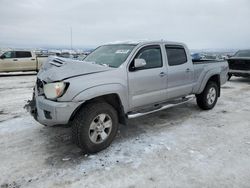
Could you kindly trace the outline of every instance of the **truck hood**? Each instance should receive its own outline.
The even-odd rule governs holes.
[[[57,81],[61,81],[66,79],[84,75],[102,72],[112,70],[113,68],[108,67],[88,62],[73,60],[62,58],[54,57],[50,57],[43,65],[40,70],[37,76],[40,79],[48,83]]]

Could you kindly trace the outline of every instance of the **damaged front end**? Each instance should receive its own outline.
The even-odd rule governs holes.
[[[61,125],[69,124],[68,123],[69,121],[71,116],[76,109],[82,104],[82,102],[78,102],[68,101],[64,102],[55,100],[48,99],[45,94],[45,88],[46,82],[41,80],[37,78],[36,86],[35,86],[32,98],[32,100],[27,101],[27,103],[24,107],[34,118],[36,121],[46,126]]]
[[[24,109],[32,115],[36,121],[38,120],[37,117],[38,116],[36,102],[36,89],[39,94],[43,94],[43,82],[38,78],[37,78],[35,87],[33,89],[32,99],[27,101],[28,102],[24,105]]]
[[[72,62],[68,60],[56,58],[50,58],[42,67],[37,75],[37,80],[34,89],[33,93],[32,100],[27,101],[27,103],[24,107],[34,118],[35,120],[44,125],[49,126],[67,124],[75,110],[85,101],[73,101],[71,100],[75,93],[67,99],[61,100],[64,94],[69,90],[70,86],[70,81],[66,79],[71,79],[75,77],[87,75],[107,71],[112,70],[112,68],[96,65],[91,63],[87,63],[75,61]],[[60,98],[60,100],[57,99]]]
[[[28,112],[33,116],[36,121],[37,119],[37,112],[36,103],[35,96],[35,92],[34,90],[32,97],[32,99],[27,101],[28,102],[24,105],[24,109]],[[35,88],[34,89],[35,91]]]

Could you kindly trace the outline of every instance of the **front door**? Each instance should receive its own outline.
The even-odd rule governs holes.
[[[129,92],[130,108],[134,109],[143,106],[150,104],[155,103],[166,100],[167,96],[166,94],[167,82],[166,67],[163,61],[162,53],[160,45],[153,45],[147,46],[139,50],[134,59],[138,58],[146,60],[146,65],[143,67],[134,70],[134,60],[130,63],[129,68],[128,76],[129,88]]]
[[[15,54],[15,52],[13,51],[9,51],[5,52],[1,57],[0,62],[0,70],[1,72],[5,72],[20,71],[21,70],[19,66],[18,68],[18,59],[16,59]]]

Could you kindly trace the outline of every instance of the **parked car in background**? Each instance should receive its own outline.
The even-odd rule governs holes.
[[[192,55],[191,53],[192,60],[196,61],[203,60],[223,60],[225,59],[221,58],[215,54],[207,53],[193,53]]]
[[[235,53],[235,55],[228,59],[229,69],[228,79],[229,79],[233,76],[244,77],[250,77],[250,50],[239,50],[239,51]]]
[[[47,57],[40,57],[36,56],[34,52],[30,51],[23,51],[19,50],[17,51],[7,51],[3,53],[0,57],[0,72],[8,72],[27,71],[38,71],[43,63],[45,60],[46,62]]]
[[[192,60],[198,61],[204,59],[204,55],[200,53],[193,53],[192,55],[191,53]]]
[[[109,146],[116,134],[118,129],[118,122],[125,124],[128,118],[135,118],[188,102],[196,96],[198,106],[204,110],[209,110],[214,107],[220,94],[221,85],[227,81],[228,67],[228,63],[224,61],[201,61],[193,62],[188,49],[186,45],[181,43],[162,41],[154,41],[150,42],[139,42],[104,45],[98,48],[86,57],[83,62],[60,58],[50,59],[40,70],[37,77],[37,82],[34,91],[33,100],[29,102],[28,108],[36,120],[42,124],[47,125],[69,124],[72,125],[72,137],[74,141],[84,152],[91,153],[97,152]]]
[[[82,61],[84,60],[87,55],[86,54],[82,54],[80,55],[75,59]]]

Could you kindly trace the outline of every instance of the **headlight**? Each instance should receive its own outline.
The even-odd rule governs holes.
[[[60,82],[56,82],[54,83],[49,83],[44,85],[44,93],[46,97],[46,98],[51,99],[55,99],[63,95],[65,91],[67,84],[68,83]]]

